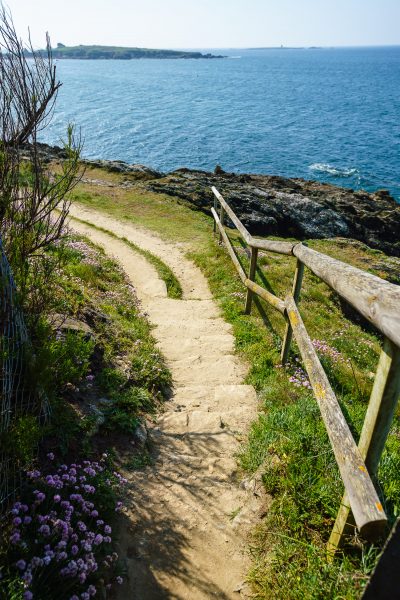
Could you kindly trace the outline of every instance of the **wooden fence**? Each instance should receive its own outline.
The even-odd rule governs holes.
[[[281,360],[284,365],[287,361],[293,336],[296,341],[324,422],[344,485],[345,491],[328,545],[328,556],[332,557],[350,527],[356,526],[364,540],[374,541],[384,534],[387,524],[387,518],[374,486],[374,480],[394,414],[400,391],[400,287],[347,264],[311,249],[301,243],[257,239],[252,237],[215,187],[213,186],[214,206],[211,210],[214,218],[214,233],[218,229],[220,240],[224,242],[232,260],[247,291],[245,311],[249,315],[254,294],[266,301],[282,314],[286,321],[286,327],[282,345]],[[349,303],[385,336],[371,395],[358,446],[354,440],[336,397],[318,357],[298,309],[303,276],[305,266]],[[258,250],[294,256],[297,260],[292,289],[285,299],[281,299],[255,283]],[[224,222],[227,215],[251,251],[250,266],[248,275],[243,270],[225,230]]]

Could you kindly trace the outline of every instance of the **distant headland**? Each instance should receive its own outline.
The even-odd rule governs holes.
[[[52,49],[53,58],[58,59],[102,59],[121,60],[140,59],[144,58],[151,59],[211,59],[224,58],[224,56],[218,55],[214,55],[209,53],[205,54],[197,51],[166,50],[160,49],[152,49],[133,47],[103,46],[101,45],[81,45],[69,47],[59,42],[56,48]]]

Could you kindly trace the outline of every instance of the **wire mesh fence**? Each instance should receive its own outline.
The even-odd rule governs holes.
[[[18,303],[15,282],[0,237],[0,443],[0,512],[14,496],[19,484],[19,465],[16,459],[13,446],[12,433],[22,418],[31,415],[39,419],[47,418],[49,409],[47,400],[44,394],[36,389],[30,382],[29,374],[32,370],[34,358],[23,315]]]

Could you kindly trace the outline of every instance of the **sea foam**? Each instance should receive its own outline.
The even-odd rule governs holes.
[[[330,175],[338,177],[351,177],[359,175],[359,171],[355,168],[342,168],[336,167],[327,163],[315,163],[309,166],[309,168],[312,171]]]

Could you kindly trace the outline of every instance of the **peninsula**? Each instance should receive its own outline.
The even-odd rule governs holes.
[[[127,60],[147,58],[154,59],[206,59],[225,58],[220,55],[205,54],[195,51],[152,49],[133,47],[105,46],[101,45],[89,45],[67,46],[59,42],[56,48],[52,49],[53,58],[58,59],[123,59]]]

